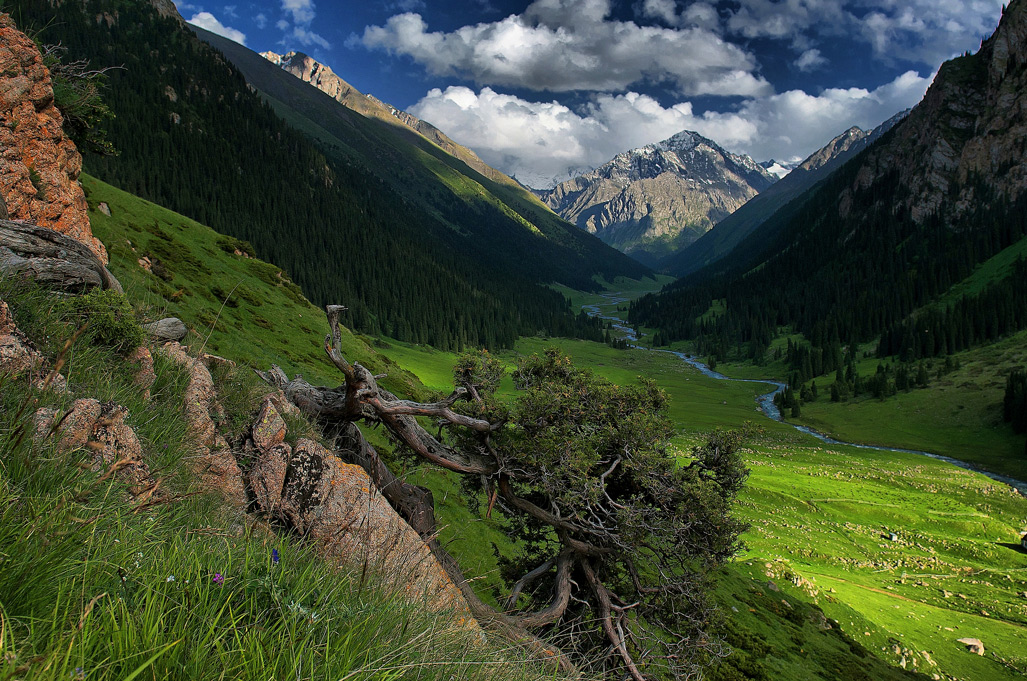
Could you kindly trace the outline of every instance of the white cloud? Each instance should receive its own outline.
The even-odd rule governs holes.
[[[327,49],[331,49],[331,44],[324,38],[320,35],[302,26],[293,26],[290,36],[299,41],[302,45],[307,46],[315,45]]]
[[[230,27],[224,26],[218,19],[208,12],[199,12],[189,19],[188,23],[192,24],[245,46],[246,37],[245,34],[238,30]]]
[[[794,62],[796,67],[801,71],[806,72],[819,68],[827,64],[828,60],[821,55],[820,50],[815,48],[807,50],[801,54],[799,58]]]
[[[282,0],[281,5],[283,11],[291,14],[293,22],[299,24],[309,24],[315,18],[315,8],[313,0]]]
[[[852,125],[869,129],[920,100],[930,81],[911,71],[872,91],[856,88],[827,90],[816,96],[797,90],[745,101],[738,111],[695,113],[687,101],[666,108],[650,97],[635,93],[597,96],[585,110],[576,112],[557,102],[532,102],[485,87],[477,93],[466,87],[435,88],[409,110],[413,114],[436,125],[454,140],[475,150],[486,162],[532,186],[545,186],[550,179],[563,180],[583,168],[594,167],[631,148],[663,140],[684,129],[694,130],[736,153],[746,153],[761,161],[774,158],[784,161],[800,160]]]
[[[282,19],[276,22],[276,27],[280,30],[284,31],[288,29],[290,25],[286,20]]]
[[[391,17],[383,26],[366,27],[361,41],[366,47],[409,56],[435,75],[466,77],[483,84],[555,91],[587,90],[606,91],[622,90],[639,81],[667,82],[682,93],[754,96],[770,93],[773,89],[758,73],[755,57],[740,47],[725,41],[712,31],[694,24],[680,29],[641,25],[631,22],[609,20],[610,0],[536,0],[520,15],[512,15],[498,22],[465,26],[449,33],[431,32],[420,14],[406,13]]]
[[[266,26],[267,22],[267,17],[263,13],[259,13],[254,16],[254,21],[258,28],[262,29]]]

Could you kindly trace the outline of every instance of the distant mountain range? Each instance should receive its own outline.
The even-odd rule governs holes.
[[[561,183],[552,190],[535,191],[537,195],[560,216],[642,262],[652,264],[662,257],[686,247],[754,196],[772,185],[778,178],[748,157],[727,152],[714,142],[694,132],[683,131],[666,140],[625,152],[588,173]]]
[[[870,137],[851,130],[823,154],[815,154],[804,167],[812,176],[842,162],[842,166],[777,209],[758,212],[759,228],[742,238],[728,254],[675,283],[661,294],[637,301],[631,312],[632,322],[662,328],[667,338],[698,338],[703,352],[725,353],[729,348],[747,348],[751,357],[760,357],[781,328],[804,335],[813,347],[810,357],[836,363],[838,345],[879,340],[879,352],[909,360],[940,355],[989,342],[1027,326],[1027,299],[1023,294],[1023,266],[1012,267],[1027,246],[1027,0],[1015,0],[1005,8],[999,27],[976,54],[967,54],[944,63],[920,104],[855,156],[851,154]],[[798,168],[775,188],[797,176]],[[712,240],[727,220],[709,235]]]
[[[689,274],[724,257],[744,239],[756,230],[779,209],[823,180],[901,121],[910,111],[905,109],[869,132],[854,126],[834,138],[795,167],[777,182],[762,191],[731,214],[720,221],[709,231],[688,247],[673,253],[654,264],[657,268],[679,277]]]

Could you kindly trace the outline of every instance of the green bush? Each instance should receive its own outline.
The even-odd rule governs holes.
[[[62,311],[66,313],[72,321],[87,325],[87,336],[94,344],[111,348],[126,354],[140,345],[145,337],[145,333],[136,320],[133,309],[125,296],[114,291],[95,289],[84,295],[70,298],[61,304]]]

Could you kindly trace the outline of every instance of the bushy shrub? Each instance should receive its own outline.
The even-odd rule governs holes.
[[[112,290],[94,289],[87,294],[67,299],[61,306],[70,319],[74,322],[87,324],[87,336],[94,344],[112,348],[119,352],[126,354],[141,344],[145,337],[145,333],[136,320],[133,309],[125,296]]]

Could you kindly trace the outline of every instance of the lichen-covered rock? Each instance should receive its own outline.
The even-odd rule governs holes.
[[[449,610],[470,627],[476,625],[463,596],[421,538],[395,511],[377,489],[362,467],[342,462],[337,456],[312,440],[299,439],[293,452],[285,478],[282,512],[299,532],[318,541],[328,557],[347,565],[373,571],[390,586],[415,601],[426,603],[435,610]]]
[[[30,345],[27,340],[16,327],[8,306],[5,301],[0,301],[0,373],[9,375],[18,376],[35,370],[42,366],[43,358]]]
[[[223,418],[223,411],[216,399],[216,394],[211,374],[203,362],[188,355],[183,346],[176,342],[171,342],[161,348],[166,355],[189,372],[189,379],[184,396],[184,406],[185,416],[195,442],[195,451],[191,459],[202,489],[220,493],[229,504],[240,510],[246,507],[248,501],[240,469],[232,451],[223,437],[218,434],[214,417]]]
[[[256,419],[251,429],[253,444],[262,452],[267,451],[284,441],[286,430],[286,424],[271,399],[266,398]]]
[[[0,190],[11,218],[31,221],[65,234],[89,247],[104,265],[107,261],[107,253],[102,243],[92,235],[87,213],[88,207],[82,188],[78,183],[82,160],[73,143],[62,133],[63,118],[55,106],[50,74],[39,51],[32,40],[19,31],[9,15],[0,13]]]
[[[257,458],[249,473],[250,488],[253,493],[258,509],[268,516],[273,518],[278,517],[282,509],[284,484],[287,471],[292,454],[292,448],[287,443],[282,443],[259,453]]]

